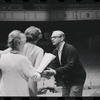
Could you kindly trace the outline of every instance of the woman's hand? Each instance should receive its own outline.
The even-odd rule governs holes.
[[[35,72],[32,78],[34,81],[40,81],[41,79],[41,74],[39,72]]]

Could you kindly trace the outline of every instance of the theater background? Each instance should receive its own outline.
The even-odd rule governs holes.
[[[99,94],[100,92],[100,2],[95,2],[92,0],[83,0],[78,2],[71,0],[65,0],[64,2],[60,2],[60,3],[56,1],[51,2],[51,0],[47,0],[47,2],[43,2],[41,3],[38,1],[34,1],[30,0],[28,4],[28,2],[20,2],[12,0],[12,2],[2,2],[2,0],[0,2],[0,49],[3,50],[7,48],[7,38],[9,33],[13,30],[21,30],[23,33],[27,27],[31,26],[35,26],[40,28],[43,34],[43,39],[41,39],[38,43],[38,45],[44,49],[46,53],[47,52],[51,53],[52,51],[55,47],[51,44],[50,38],[52,31],[57,30],[61,30],[65,33],[66,37],[65,41],[75,46],[78,51],[79,57],[87,73],[87,76],[84,88],[84,92],[83,96],[89,96],[93,95],[95,96]]]

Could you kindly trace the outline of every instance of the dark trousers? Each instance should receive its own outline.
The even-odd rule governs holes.
[[[67,84],[69,83],[65,84],[64,82],[62,89],[62,96],[67,97],[82,97],[83,88],[84,84],[75,84],[71,85],[73,84]]]

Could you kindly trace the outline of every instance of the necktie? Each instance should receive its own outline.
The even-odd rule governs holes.
[[[58,56],[60,64],[61,66],[61,52],[62,51],[58,50]]]

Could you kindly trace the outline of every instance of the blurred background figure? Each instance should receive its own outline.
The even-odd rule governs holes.
[[[0,62],[0,68],[2,72],[2,75],[0,83],[0,96],[29,96],[29,94],[28,79],[30,78],[35,81],[39,81],[41,79],[41,75],[37,72],[36,71],[34,67],[33,67],[31,63],[27,58],[28,57],[23,56],[22,53],[24,46],[26,42],[26,36],[24,34],[17,30],[15,30],[11,32],[8,37],[8,47],[11,48],[10,52],[6,53],[1,55]]]

